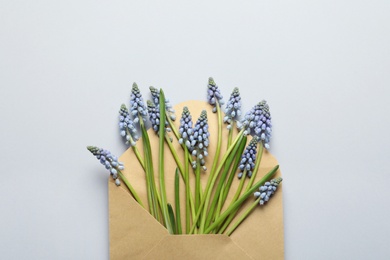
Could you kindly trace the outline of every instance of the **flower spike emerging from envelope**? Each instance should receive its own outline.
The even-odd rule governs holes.
[[[273,179],[269,182],[266,182],[263,186],[259,187],[259,191],[254,193],[254,197],[257,199],[259,199],[259,205],[263,205],[267,202],[268,202],[271,197],[276,191],[278,186],[282,180],[282,179],[280,176],[279,178]]]
[[[117,157],[111,154],[110,151],[93,146],[88,146],[87,149],[99,160],[101,164],[105,166],[105,167],[110,173],[110,174],[115,181],[115,183],[118,187],[120,185],[120,181],[118,177],[118,171],[123,170],[124,166],[122,162],[118,162],[118,161]]]
[[[170,100],[166,98],[165,100],[166,114],[171,120],[175,121],[176,119],[175,111],[169,101]],[[159,108],[159,98],[160,92],[158,89],[151,86],[150,87],[151,94],[152,96],[152,100],[158,111]]]
[[[238,88],[234,88],[234,89],[226,105],[225,112],[224,122],[228,124],[227,128],[230,130],[232,127],[232,123],[234,123],[234,121],[238,121],[240,116],[241,116],[241,98],[240,93]]]
[[[119,111],[119,123],[120,133],[123,138],[124,136],[126,140],[126,144],[130,144],[130,146],[135,146],[136,142],[139,138],[137,130],[135,127],[134,123],[130,116],[129,112],[125,104],[122,104]]]
[[[189,110],[188,111],[188,107],[185,106],[183,109],[182,116],[180,120],[179,133],[180,137],[179,142],[180,144],[184,143],[189,150],[191,147],[191,142],[189,141],[189,137],[192,135],[193,131],[193,126],[192,117]]]
[[[238,88],[234,88],[234,89],[226,105],[225,112],[225,116],[223,120],[227,125],[228,132],[227,147],[229,147],[232,141],[234,125],[238,122],[241,115],[241,98],[240,93]]]
[[[189,136],[191,146],[192,150],[192,155],[196,157],[196,160],[198,160],[204,171],[207,169],[205,165],[205,159],[208,155],[209,136],[210,136],[208,129],[207,113],[204,109],[201,113],[201,114],[194,127],[192,135]],[[195,168],[197,164],[197,162],[198,161],[193,161],[193,168]]]
[[[241,159],[239,167],[240,173],[239,172],[238,177],[240,180],[244,173],[247,177],[251,178],[250,177],[252,176],[252,172],[255,166],[256,157],[257,149],[256,151],[257,145],[257,141],[258,143],[257,137],[254,137],[246,148],[244,152],[241,157]]]
[[[254,197],[256,198],[256,201],[250,205],[244,213],[238,218],[237,222],[233,224],[233,225],[227,233],[229,237],[234,231],[251,212],[255,209],[257,205],[259,205],[263,206],[271,197],[276,192],[278,185],[282,182],[282,178],[278,177],[268,182],[265,182],[264,185],[259,187],[259,191],[254,193]]]
[[[145,125],[147,118],[148,113],[141,93],[136,83],[134,83],[132,87],[130,99],[130,112],[134,119],[133,121],[135,124],[139,124],[141,130],[143,147],[144,157],[144,166],[146,178],[147,191],[149,206],[149,210],[152,215],[158,220],[160,219],[160,212],[158,208],[161,203],[161,199],[156,187],[154,175],[154,172],[150,142]]]
[[[272,128],[271,121],[271,117],[268,104],[264,99],[251,109],[245,116],[242,122],[237,126],[241,129],[244,129],[244,134],[249,134],[253,136],[257,136],[263,144],[264,148],[269,149],[269,144],[271,137]]]
[[[135,126],[133,121],[130,116],[129,112],[125,104],[122,104],[119,111],[119,123],[120,133],[123,138],[124,136],[126,140],[126,144],[130,144],[130,146],[133,150],[138,160],[143,168],[145,168],[144,162],[136,146],[136,141],[139,139],[138,132]]]
[[[196,211],[198,211],[201,203],[201,199],[203,191],[202,190],[200,180],[200,170],[201,166],[204,171],[208,170],[205,165],[205,159],[208,155],[209,135],[207,113],[204,109],[201,114],[194,127],[193,132],[189,137],[191,145],[192,154],[196,159],[192,162],[192,166],[195,170],[195,207]]]
[[[189,160],[186,158],[191,157],[190,153],[193,149],[191,145],[190,138],[193,133],[193,126],[192,117],[188,108],[186,105],[183,109],[182,116],[180,120],[179,133],[180,137],[178,142],[183,145],[184,152],[184,156],[185,160],[184,161],[185,165],[184,166],[184,173],[185,177],[184,179],[185,183],[186,199],[186,233],[188,234],[190,230],[191,225],[190,220],[190,215],[192,214],[194,219],[195,211],[192,199],[190,190],[189,175]]]
[[[224,104],[223,97],[220,91],[213,78],[211,76],[209,79],[208,88],[207,99],[210,105],[211,104],[213,106],[213,110],[212,110],[214,113],[217,112],[217,106],[219,106],[219,107]]]
[[[143,100],[142,95],[136,83],[134,83],[132,87],[132,89],[130,99],[130,109],[131,113],[134,118],[134,123],[138,124],[141,117],[144,121],[146,121],[147,113],[147,109]]]
[[[155,105],[152,101],[148,100],[147,103],[148,113],[149,115],[149,119],[152,125],[152,127],[155,132],[155,133],[159,135],[160,117],[160,113],[159,108],[155,106]],[[165,130],[168,132],[172,131],[171,130],[168,125],[168,123],[166,120],[165,125]]]
[[[176,118],[175,112],[173,108],[168,99],[165,99],[165,106],[166,116],[166,120],[177,139],[181,138],[180,137],[178,132],[173,122],[174,120],[175,122]],[[159,111],[160,101],[160,90],[157,89],[152,86],[149,87],[151,93],[152,99],[152,101],[156,107],[156,110]]]
[[[144,207],[142,202],[138,195],[130,183],[121,172],[124,168],[124,166],[122,162],[118,162],[118,158],[116,156],[112,155],[110,151],[94,146],[87,146],[87,149],[99,160],[102,165],[104,165],[107,170],[109,170],[110,174],[115,181],[115,183],[118,187],[121,184],[120,179],[122,179],[125,184],[128,188],[131,193],[138,203],[143,207]]]

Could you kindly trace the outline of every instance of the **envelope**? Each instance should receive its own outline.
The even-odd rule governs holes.
[[[170,235],[167,230],[134,200],[124,184],[117,187],[110,177],[108,182],[109,198],[109,236],[110,258],[114,260],[121,259],[247,259],[284,259],[284,240],[282,190],[283,185],[279,185],[278,190],[266,205],[257,207],[249,216],[233,233],[230,237],[223,235]],[[194,124],[204,108],[207,112],[210,134],[209,156],[206,160],[206,166],[210,171],[216,148],[217,132],[217,115],[211,111],[211,107],[207,102],[197,101],[187,101],[174,106],[178,118],[175,123],[178,128],[183,107],[187,106],[191,113]],[[133,151],[130,147],[118,160],[124,162],[125,168],[123,173],[133,185],[144,204],[148,209],[145,176],[145,174]],[[174,206],[174,179],[176,164],[166,143],[165,146],[165,180],[168,201]],[[268,152],[264,150],[256,181],[262,177],[279,162]],[[158,138],[151,128],[148,132],[152,148],[156,184],[158,189]],[[182,178],[180,183],[181,203],[181,219],[183,230],[185,230],[185,198],[184,183]],[[173,144],[182,162],[184,162],[184,153],[172,132]],[[224,124],[221,153],[220,159],[226,150],[228,132]],[[224,208],[225,210],[238,186],[238,180],[236,176]],[[236,216],[240,215],[245,208],[255,201],[253,197],[248,199]],[[209,173],[207,172],[201,174],[201,182],[204,190]],[[194,193],[194,175],[190,169],[191,192]],[[142,141],[138,140],[137,146],[143,156]],[[279,169],[274,177],[282,176]]]

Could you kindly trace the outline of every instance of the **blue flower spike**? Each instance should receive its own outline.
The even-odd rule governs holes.
[[[118,187],[121,183],[118,177],[118,171],[124,170],[124,166],[122,162],[118,162],[118,158],[110,153],[109,151],[104,149],[93,146],[88,146],[87,149],[99,160],[101,164],[105,166],[105,167],[110,173],[110,174],[115,181],[116,186],[117,185]]]
[[[169,99],[165,98],[166,115],[173,121],[177,120],[176,119],[175,111],[169,101]],[[152,86],[150,86],[151,96],[152,94],[152,100],[158,111],[159,109],[159,101],[160,91]]]
[[[212,112],[215,113],[217,110],[217,102],[220,107],[224,104],[223,97],[218,87],[212,77],[209,78],[208,86],[207,99],[209,104],[213,106]]]
[[[191,146],[190,137],[193,133],[193,126],[192,117],[188,108],[188,107],[185,106],[183,109],[182,116],[180,120],[179,133],[180,136],[179,143],[182,144],[184,143],[188,149],[191,149]]]
[[[241,98],[240,93],[238,88],[234,88],[234,89],[226,105],[225,112],[224,123],[228,123],[227,129],[231,130],[231,126],[234,121],[238,121],[241,115]]]
[[[258,138],[255,136],[251,141],[244,151],[241,157],[241,160],[239,165],[239,169],[240,171],[237,178],[241,179],[245,170],[246,170],[246,177],[251,178],[253,172],[252,172],[255,167],[256,156],[257,152],[257,148]]]
[[[265,149],[270,149],[269,143],[271,138],[272,127],[271,120],[271,116],[267,102],[263,100],[256,105],[247,113],[242,121],[238,126],[240,129],[244,129],[244,136],[249,134],[253,136],[257,136],[262,143]]]
[[[264,185],[259,187],[259,191],[258,191],[254,193],[254,197],[257,199],[260,198],[259,203],[259,205],[263,205],[270,200],[271,196],[276,192],[278,185],[282,182],[282,178],[280,177],[276,178],[271,180],[272,181],[266,182],[265,181]]]
[[[147,109],[143,100],[142,95],[136,83],[134,83],[132,87],[132,89],[130,99],[130,112],[134,118],[133,122],[136,124],[139,123],[139,117],[140,117],[145,121],[146,121],[147,115]]]
[[[138,133],[133,121],[130,116],[129,112],[125,104],[122,104],[119,111],[119,127],[121,136],[125,138],[126,142],[126,144],[130,144],[130,146],[135,146],[136,142],[139,138]]]
[[[208,155],[209,138],[210,134],[209,133],[208,126],[207,111],[203,110],[193,129],[193,134],[189,136],[192,151],[192,155],[196,157],[202,167],[205,172],[207,169],[205,165],[205,159]],[[196,168],[196,162],[195,160],[192,164],[193,168]]]
[[[147,107],[149,115],[149,119],[152,125],[152,127],[155,132],[155,133],[159,135],[160,118],[160,114],[159,110],[152,101],[148,100],[147,103]],[[165,129],[168,133],[169,132],[172,130],[168,127],[168,123],[166,120],[165,125]]]

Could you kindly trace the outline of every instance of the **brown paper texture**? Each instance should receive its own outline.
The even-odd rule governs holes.
[[[223,235],[170,235],[167,230],[133,199],[123,183],[119,188],[114,183],[110,177],[109,184],[109,218],[110,258],[114,260],[119,259],[284,259],[283,211],[282,198],[282,185],[279,185],[278,190],[266,206],[256,208],[250,215],[234,232],[230,237]],[[216,147],[217,133],[217,115],[211,112],[211,107],[208,103],[200,101],[188,101],[175,106],[176,114],[178,118],[175,123],[178,128],[183,106],[187,106],[191,113],[194,124],[203,109],[207,110],[210,136],[209,156],[206,160],[206,167],[210,170]],[[124,173],[138,193],[146,208],[148,208],[146,190],[145,173],[130,147],[119,159],[125,166]],[[166,143],[165,146],[165,179],[168,202],[174,205],[174,177],[176,164]],[[278,163],[270,153],[264,150],[256,181],[263,176]],[[158,138],[151,128],[148,132],[152,148],[156,185],[159,190],[158,173]],[[181,178],[180,186],[181,198],[181,209],[182,229],[185,230],[185,203],[184,182]],[[227,136],[226,125],[223,125],[221,158],[226,150]],[[173,144],[184,163],[184,153],[172,132]],[[237,177],[232,186],[228,198],[224,206],[229,205],[229,200],[233,197],[238,185]],[[201,180],[203,189],[206,185],[209,172],[202,172]],[[194,193],[194,174],[190,170],[191,192]],[[138,140],[137,146],[143,156],[142,141]],[[250,197],[242,209],[254,201]],[[275,176],[282,176],[279,169]]]

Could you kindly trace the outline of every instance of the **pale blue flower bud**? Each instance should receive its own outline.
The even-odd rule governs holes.
[[[239,180],[242,176],[244,171],[247,170],[246,175],[249,179],[252,175],[252,172],[255,166],[256,155],[257,151],[257,144],[258,140],[255,136],[248,145],[244,151],[241,157],[241,160],[239,165],[238,168],[240,172],[238,175]]]
[[[233,121],[238,121],[241,114],[241,99],[239,91],[239,89],[235,87],[226,105],[225,112],[226,115],[224,119],[224,122],[228,124],[228,128],[229,130],[231,129],[231,125]]]
[[[160,99],[159,101],[160,95],[160,90],[151,86],[149,88],[151,92],[152,98],[152,100],[158,111],[159,111],[159,105]],[[177,120],[176,119],[175,112],[172,107],[172,106],[169,101],[169,99],[165,98],[165,100],[166,116],[168,117],[173,121]]]
[[[282,181],[282,178],[280,177],[273,179],[269,182],[267,182],[262,186],[259,187],[259,191],[254,193],[254,196],[257,200],[257,198],[260,198],[259,203],[259,205],[263,205],[267,202],[269,201],[269,200],[276,191],[278,186]]]
[[[192,128],[193,126],[192,117],[189,110],[188,111],[188,107],[184,107],[183,109],[182,116],[180,120],[179,132],[180,136],[179,142],[183,143],[184,142],[191,153],[192,149],[191,144],[189,141],[190,140],[194,140],[193,138],[193,132]],[[189,138],[191,138],[192,136],[192,139]]]
[[[218,100],[219,107],[224,104],[223,100],[223,96],[222,96],[220,91],[218,87],[214,81],[210,76],[208,84],[207,99],[208,101],[213,107],[212,111],[215,112],[217,111],[216,106]]]
[[[207,111],[203,110],[193,129],[193,133],[190,137],[190,141],[192,137],[191,146],[192,154],[193,156],[197,156],[197,158],[200,162],[200,166],[204,166],[205,162],[204,157],[208,156],[208,151],[207,151],[209,143],[208,139],[210,134],[209,133],[208,128]],[[206,169],[206,166],[201,168]],[[196,165],[196,159],[194,162],[195,162]]]
[[[140,91],[136,83],[134,83],[132,87],[132,92],[130,98],[130,109],[131,113],[134,117],[134,123],[138,123],[139,121],[139,115],[145,121],[146,121],[147,113],[147,109],[145,105]]]
[[[125,136],[126,144],[130,144],[130,146],[134,146],[136,141],[139,139],[138,133],[136,127],[135,129],[134,123],[130,116],[129,112],[127,108],[124,104],[122,104],[119,111],[119,121],[120,135],[124,138]]]
[[[118,171],[125,169],[122,162],[118,162],[118,157],[114,156],[107,150],[93,146],[88,146],[87,148],[100,162],[100,163],[104,165],[106,169],[110,172],[111,177],[115,180],[116,185],[120,186],[120,181],[118,177]]]
[[[159,135],[160,117],[160,112],[156,107],[152,101],[148,100],[147,103],[148,111],[149,115],[149,119],[152,125],[152,127],[155,132],[155,133]],[[170,131],[170,129],[167,121],[165,121],[165,131]]]
[[[269,144],[271,137],[272,128],[271,121],[271,117],[268,105],[264,99],[251,109],[244,117],[240,124],[238,124],[239,129],[244,129],[244,135],[250,134],[253,136],[257,136],[263,144],[264,148],[269,149]]]

